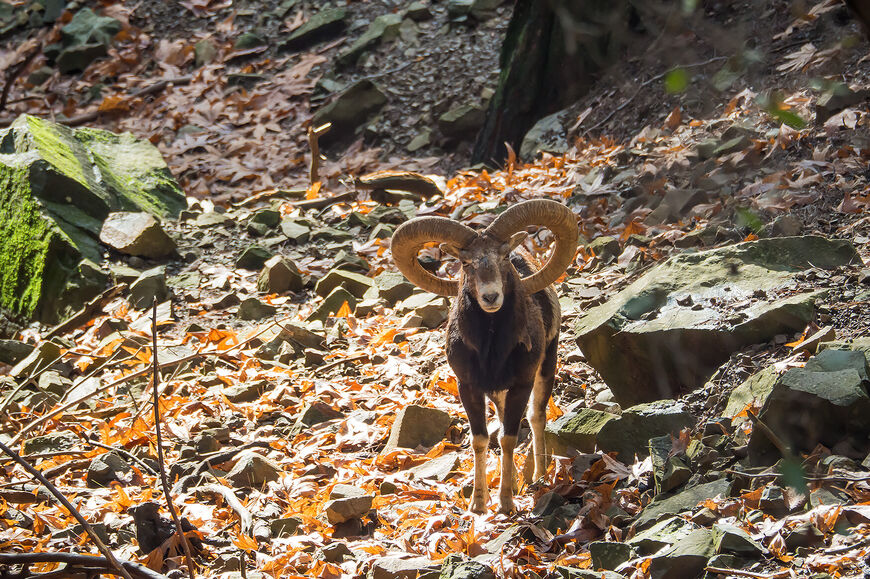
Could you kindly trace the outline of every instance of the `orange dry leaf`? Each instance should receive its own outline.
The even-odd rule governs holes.
[[[349,305],[347,301],[345,301],[334,316],[338,318],[346,318],[352,315],[352,312]]]
[[[243,550],[248,551],[256,551],[258,546],[257,541],[253,538],[244,534],[240,533],[237,538],[232,543]]]
[[[665,128],[673,131],[675,129],[680,125],[682,121],[680,108],[677,104],[665,120],[664,125]]]
[[[322,184],[320,181],[316,181],[309,186],[306,193],[306,199],[312,199],[316,198],[321,188]]]

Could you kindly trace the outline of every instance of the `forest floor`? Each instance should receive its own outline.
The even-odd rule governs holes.
[[[463,169],[472,142],[438,137],[437,117],[457,105],[478,104],[497,84],[499,44],[511,13],[507,5],[482,22],[450,23],[445,2],[430,2],[432,16],[368,51],[355,66],[336,70],[335,58],[375,16],[400,10],[403,3],[384,0],[349,3],[349,30],[304,52],[279,51],[279,40],[308,19],[316,2],[197,1],[174,2],[101,2],[101,11],[125,24],[108,56],[76,74],[54,73],[44,84],[14,83],[3,115],[38,114],[62,121],[88,115],[88,125],[149,138],[160,150],[197,212],[216,206],[229,219],[211,227],[189,219],[165,224],[186,258],[166,263],[174,298],[160,310],[160,359],[206,358],[176,365],[163,376],[163,418],[173,479],[198,470],[204,452],[222,451],[207,484],[176,489],[178,507],[209,541],[198,557],[204,575],[299,577],[391,577],[378,561],[410,556],[422,577],[453,552],[480,558],[500,577],[570,577],[565,568],[590,569],[590,541],[625,541],[634,534],[629,517],[640,513],[654,495],[650,461],[556,457],[544,481],[521,485],[516,516],[467,513],[472,468],[467,423],[443,349],[443,330],[407,326],[408,314],[387,306],[359,315],[342,307],[314,333],[327,344],[289,358],[265,357],[263,347],[282,325],[300,325],[322,301],[313,291],[260,297],[276,310],[275,320],[255,323],[237,317],[238,301],[257,295],[257,272],[235,266],[245,247],[266,241],[246,225],[254,212],[268,206],[328,233],[299,246],[278,238],[270,248],[292,259],[307,277],[320,278],[335,265],[340,248],[361,259],[369,276],[393,270],[387,243],[347,224],[382,209],[363,192],[355,200],[306,213],[289,202],[231,205],[265,191],[301,189],[316,197],[354,190],[350,178],[383,168],[433,173],[445,192],[416,208],[421,214],[458,215],[472,227],[486,223],[488,209],[542,195],[564,200],[577,214],[584,242],[612,235],[620,247],[610,261],[583,248],[558,288],[567,298],[552,419],[581,405],[619,412],[607,387],[576,347],[574,323],[587,308],[603,303],[707,229],[725,233],[705,247],[761,238],[777,229],[848,239],[870,264],[868,101],[858,97],[829,112],[820,101],[848,87],[850,96],[870,87],[870,46],[840,3],[826,0],[794,11],[791,2],[715,3],[682,34],[661,34],[660,50],[639,51],[563,114],[568,150],[491,170]],[[119,298],[86,325],[61,337],[74,382],[93,373],[103,388],[82,404],[34,425],[40,411],[4,408],[1,437],[49,435],[65,440],[66,447],[28,456],[105,533],[116,555],[177,573],[184,562],[176,547],[140,553],[132,508],[148,500],[164,501],[154,472],[154,420],[147,408],[147,382],[131,377],[150,363],[148,316]],[[799,499],[790,515],[752,519],[768,477],[729,497],[707,497],[704,507],[746,528],[766,554],[742,565],[740,577],[778,577],[816,573],[858,577],[864,572],[870,517],[854,507],[845,532],[846,509],[811,510],[819,541],[799,546],[782,538],[808,520]],[[96,553],[67,511],[38,493],[35,501],[16,492],[36,490],[24,472],[7,461],[0,472],[0,552],[63,551]],[[358,138],[327,149],[320,189],[309,189],[306,128],[331,89],[368,76],[383,86],[389,102]],[[782,369],[803,365],[800,332],[736,351],[711,386],[683,396],[697,423],[674,446],[702,436],[706,421],[720,415],[729,393],[749,376],[775,362]],[[830,325],[840,340],[870,336],[869,274],[865,266],[832,273],[815,270],[808,283],[829,292],[809,330]],[[452,418],[444,439],[432,447],[384,451],[396,414],[411,404],[442,410]],[[233,493],[232,469],[243,449],[266,454],[278,475],[258,488]],[[349,484],[373,499],[371,512],[342,526],[329,522],[325,511],[337,484]],[[131,468],[107,489],[87,486],[89,468],[108,446],[122,451]],[[532,511],[542,497],[553,491],[582,509],[566,526],[546,528]],[[821,475],[812,485],[842,493],[853,507],[870,499],[866,466],[861,465],[849,480]],[[677,190],[701,191],[703,198],[660,221],[648,219],[658,203]],[[6,65],[27,50],[26,38],[48,42],[58,36],[58,26],[17,32],[7,42]],[[211,62],[197,65],[194,45],[208,38],[216,51]],[[650,558],[638,557],[623,575],[650,577]],[[233,48],[237,37],[254,31],[263,41],[252,48]],[[433,130],[430,142],[410,153],[407,146],[424,128]],[[157,264],[111,255],[107,259],[141,270]],[[185,79],[143,96],[135,92],[166,79]],[[297,422],[313,408],[333,417],[327,421]],[[432,476],[413,469],[438,461],[446,467]],[[489,473],[495,494],[497,452],[491,448]],[[46,332],[33,326],[21,338],[37,343]],[[726,456],[718,476],[736,463],[737,456]],[[810,458],[819,463],[832,452],[824,448]],[[0,389],[4,395],[18,384],[11,378]],[[47,64],[37,55],[28,72]],[[525,430],[519,454],[529,450]]]

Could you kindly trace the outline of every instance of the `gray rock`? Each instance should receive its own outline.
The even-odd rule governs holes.
[[[627,541],[626,544],[642,556],[649,555],[669,546],[676,544],[699,527],[679,516],[670,516],[659,521],[647,529],[643,530]]]
[[[239,304],[238,315],[241,320],[259,320],[275,316],[277,312],[277,307],[262,302],[256,298],[252,297],[244,300]]]
[[[291,516],[282,518],[274,519],[270,521],[270,530],[272,537],[278,538],[293,535],[295,535],[303,521],[300,517]]]
[[[99,16],[89,8],[82,8],[76,12],[70,22],[61,28],[61,38],[63,45],[69,46],[94,42],[108,46],[114,37],[122,28],[121,22],[114,18]]]
[[[396,314],[401,316],[412,313],[419,319],[419,324],[428,328],[435,328],[442,324],[448,317],[450,305],[448,300],[443,297],[428,293],[421,293],[412,295],[395,306]]]
[[[237,37],[233,46],[235,50],[243,50],[265,45],[266,43],[264,39],[255,33],[251,32],[244,32]]]
[[[284,41],[279,44],[279,49],[300,50],[338,35],[346,26],[347,9],[342,7],[322,9],[315,13],[301,26],[292,32]]]
[[[59,362],[61,350],[59,346],[52,342],[42,342],[29,353],[25,358],[21,360],[10,370],[9,375],[14,378],[24,377],[29,376]]]
[[[440,574],[440,565],[424,557],[415,557],[407,558],[403,555],[379,557],[372,562],[367,579],[438,579]]]
[[[78,437],[71,432],[57,432],[26,439],[22,442],[22,454],[26,456],[34,454],[39,454],[66,451],[75,449],[79,442]]]
[[[108,487],[113,481],[126,482],[127,475],[133,471],[128,463],[120,456],[114,452],[109,452],[98,456],[89,464],[87,471],[87,484],[88,488],[95,488]]]
[[[749,344],[767,341],[778,335],[802,330],[812,317],[814,300],[822,294],[815,292],[799,293],[785,298],[777,297],[777,292],[791,286],[795,273],[809,267],[831,268],[860,260],[849,242],[809,237],[764,239],[721,248],[673,256],[640,278],[603,304],[592,309],[575,323],[578,344],[592,367],[596,369],[613,392],[616,400],[624,406],[675,395],[701,385],[732,352]],[[728,314],[719,313],[731,304],[740,304],[741,309],[727,308]]]
[[[615,261],[621,252],[619,241],[611,236],[600,236],[587,244],[586,249],[590,251],[602,262],[606,264]]]
[[[286,216],[281,223],[282,232],[292,241],[298,244],[304,244],[309,240],[311,231],[310,225],[304,222]]]
[[[43,66],[38,68],[27,76],[27,82],[35,86],[40,86],[46,82],[54,74],[54,70],[51,67]]]
[[[234,403],[238,403],[251,402],[257,400],[263,393],[268,383],[264,381],[249,382],[231,385],[221,391],[227,399]]]
[[[543,118],[536,122],[523,138],[520,149],[520,156],[522,160],[530,162],[541,152],[556,154],[564,154],[571,146],[567,137],[566,111],[559,111]]]
[[[351,251],[341,250],[335,256],[333,268],[352,272],[364,275],[369,271],[370,267],[368,262],[364,259]]]
[[[315,287],[315,293],[321,296],[326,297],[335,287],[342,287],[352,294],[356,298],[361,299],[366,292],[374,286],[372,278],[356,273],[339,269],[332,269],[322,278],[317,283]]]
[[[446,480],[459,468],[460,462],[460,457],[459,453],[453,452],[428,460],[428,461],[409,470],[409,473],[412,474],[415,480],[435,480],[441,482]]]
[[[372,279],[377,292],[378,296],[393,306],[398,302],[407,298],[414,292],[414,285],[407,281],[402,274],[393,272],[383,272]]]
[[[102,226],[100,233],[100,241],[124,254],[153,259],[160,259],[173,253],[176,249],[176,244],[163,229],[153,215],[143,212],[115,212],[109,214]]]
[[[24,359],[34,351],[35,346],[18,340],[6,340],[0,339],[0,363],[11,365],[15,365]]]
[[[442,134],[448,137],[460,139],[468,137],[473,137],[483,125],[486,113],[485,109],[476,104],[465,104],[454,108],[442,114],[438,118],[438,127]]]
[[[650,214],[644,220],[645,224],[658,225],[666,223],[673,223],[685,218],[692,207],[708,200],[708,195],[706,192],[692,189],[673,189],[667,191]]]
[[[340,52],[337,58],[338,64],[343,66],[352,64],[357,61],[362,54],[368,49],[374,45],[381,42],[388,42],[395,39],[398,35],[400,26],[402,21],[402,16],[398,14],[384,14],[374,19],[371,23],[366,31],[348,48]]]
[[[260,274],[258,280],[258,290],[268,294],[300,291],[304,286],[304,281],[301,274],[294,262],[280,255],[275,255],[266,261]]]
[[[544,494],[537,498],[532,514],[536,517],[543,517],[551,514],[560,507],[566,503],[565,498],[560,494],[551,491]]]
[[[324,321],[330,316],[338,313],[343,305],[346,303],[352,312],[355,308],[357,303],[357,298],[343,287],[340,286],[335,288],[326,296],[321,304],[308,316],[307,320],[312,321]]]
[[[267,208],[256,210],[249,219],[249,223],[261,224],[268,228],[273,228],[277,226],[282,222],[281,214],[278,210]]]
[[[433,17],[429,3],[425,0],[417,0],[407,7],[406,13],[407,17],[415,21],[423,21],[431,19]]]
[[[324,422],[343,418],[344,414],[322,401],[314,401],[307,404],[300,413],[294,426],[294,431],[300,432],[305,428]]]
[[[194,223],[197,227],[206,228],[214,227],[230,223],[232,221],[228,216],[223,213],[215,211],[209,211],[198,215],[195,220]]]
[[[557,565],[555,571],[560,579],[624,579],[624,575],[606,570],[602,571],[576,568]]]
[[[236,267],[241,269],[256,270],[260,270],[273,255],[272,251],[256,245],[249,245],[236,260]]]
[[[184,197],[157,149],[148,140],[139,140],[128,133],[120,135],[91,128],[71,129],[34,116],[22,115],[6,129],[0,131],[4,154],[0,160],[0,172],[6,174],[4,206],[12,218],[3,221],[0,231],[0,259],[6,266],[0,270],[0,285],[20,289],[0,295],[0,306],[11,316],[50,324],[80,308],[83,303],[102,292],[109,278],[99,268],[103,250],[98,240],[103,221],[112,211],[146,211],[158,216],[176,216],[185,205]],[[31,246],[32,251],[20,252],[19,239],[41,239],[42,243]],[[51,272],[51,280],[33,272]]]
[[[392,224],[380,223],[375,226],[370,234],[369,239],[387,239],[392,237],[395,228]]]
[[[736,525],[724,523],[716,523],[713,527],[713,534],[714,548],[716,553],[731,553],[740,555],[746,557],[757,557],[767,553],[767,549],[751,538],[749,534],[744,530]]]
[[[598,569],[615,570],[618,566],[632,558],[633,554],[631,546],[624,543],[604,541],[594,541],[587,545],[591,557],[593,569]]]
[[[644,458],[648,453],[648,443],[651,438],[672,434],[676,436],[682,428],[694,426],[694,420],[682,404],[673,400],[661,400],[654,402],[637,405],[624,410],[621,416],[608,421],[601,427],[597,437],[598,447],[607,452],[616,451],[619,459],[631,463],[636,454]]]
[[[585,453],[595,452],[597,435],[606,423],[618,417],[614,414],[586,408],[581,408],[575,411],[566,413],[554,421],[547,424],[545,432],[546,444],[549,452],[556,454],[565,455],[565,448],[573,448]]]
[[[61,50],[56,59],[56,64],[60,72],[64,74],[85,70],[93,61],[108,54],[108,50],[106,45],[98,43],[87,43],[68,47]]]
[[[278,480],[282,471],[281,466],[261,454],[251,451],[245,451],[238,456],[234,465],[225,478],[232,483],[235,488],[241,488],[250,487],[259,489],[269,482]]]
[[[415,152],[431,144],[432,132],[431,128],[422,128],[418,134],[416,134],[406,146],[406,150],[409,152]]]
[[[353,552],[344,542],[333,542],[321,548],[320,551],[321,558],[325,561],[332,563],[340,563],[348,559],[356,559]]]
[[[822,94],[816,101],[815,109],[816,123],[820,124],[825,122],[829,118],[843,109],[856,106],[866,101],[870,96],[870,90],[865,89],[854,91],[847,85],[843,83],[838,83]]]
[[[38,380],[38,389],[49,392],[59,397],[63,397],[72,386],[72,380],[61,376],[59,372],[51,370],[41,373]]]
[[[370,80],[361,80],[351,85],[328,104],[322,107],[315,112],[312,122],[313,126],[319,126],[327,122],[332,123],[333,127],[323,138],[326,142],[333,138],[345,137],[353,133],[354,129],[365,122],[370,116],[381,108],[387,101],[386,95]]]
[[[458,553],[452,553],[442,560],[439,579],[495,579],[495,575],[492,569],[486,565]]]
[[[409,405],[400,410],[392,426],[389,439],[382,453],[387,453],[397,448],[415,448],[419,446],[430,447],[442,440],[452,420],[449,414],[441,410],[415,405]]]
[[[712,533],[706,529],[696,529],[679,542],[663,553],[653,556],[649,568],[650,577],[656,579],[684,579],[688,577],[700,577],[709,558],[714,555],[714,549]]]
[[[849,439],[864,441],[870,432],[866,417],[870,410],[870,399],[866,391],[867,360],[861,352],[825,350],[808,361],[804,368],[792,368],[771,383],[768,379],[769,391],[762,397],[763,403],[757,417],[795,452],[811,450],[820,444],[830,447]],[[753,429],[748,448],[750,461],[755,465],[770,464],[779,458],[779,453],[760,429]],[[733,410],[738,405],[729,401],[729,407]]]
[[[324,511],[329,522],[334,525],[365,516],[370,511],[374,497],[355,487],[349,485],[339,484],[334,487],[330,494],[330,499],[324,506]]]
[[[729,496],[731,488],[731,482],[724,479],[718,479],[713,481],[695,486],[670,496],[660,495],[653,499],[640,514],[636,521],[637,528],[642,529],[650,525],[663,516],[676,514],[693,508],[702,502],[720,495]]]
[[[155,299],[159,303],[164,301],[169,297],[170,293],[166,281],[166,270],[164,266],[159,266],[142,272],[138,278],[130,285],[130,297],[131,303],[135,309],[144,309],[152,306]]]
[[[657,494],[669,492],[688,481],[691,476],[692,472],[686,463],[683,457],[672,454],[673,442],[671,435],[650,438],[649,442],[649,450],[652,461]]]
[[[89,8],[83,8],[77,11],[70,22],[61,28],[61,49],[56,59],[56,63],[61,73],[66,73],[83,70],[95,59],[106,55],[112,40],[122,27],[121,22],[113,18],[98,16]]]

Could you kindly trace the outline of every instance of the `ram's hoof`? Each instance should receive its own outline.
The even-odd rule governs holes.
[[[486,502],[475,502],[470,506],[469,511],[475,514],[483,514],[487,512]]]
[[[510,515],[516,512],[516,508],[514,503],[512,499],[509,501],[502,501],[498,510],[498,514]]]

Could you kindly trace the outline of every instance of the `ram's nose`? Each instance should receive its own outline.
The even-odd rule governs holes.
[[[492,292],[491,293],[487,293],[482,296],[482,298],[486,305],[490,305],[490,306],[494,305],[497,301],[499,296],[498,293]]]

